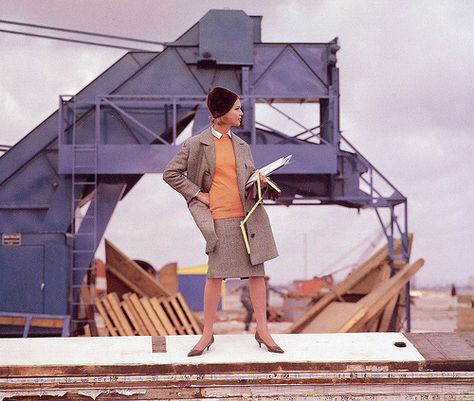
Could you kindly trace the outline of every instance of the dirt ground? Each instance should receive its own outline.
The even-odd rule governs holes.
[[[436,290],[414,291],[411,311],[412,315],[411,323],[412,325],[412,332],[454,332],[456,328],[456,310],[457,302],[455,297],[452,297],[449,291]],[[245,310],[241,304],[239,298],[239,294],[226,294],[223,300],[223,310],[218,312],[218,320],[215,324],[214,328],[216,334],[233,333],[231,334],[245,333],[243,320],[245,316]],[[282,333],[293,323],[284,321],[282,322],[269,322],[269,328],[272,333]],[[271,307],[278,307],[283,303],[279,296],[275,295],[270,297],[269,303]],[[250,327],[250,333],[255,332],[255,324],[254,321]],[[202,318],[202,313],[198,313]]]

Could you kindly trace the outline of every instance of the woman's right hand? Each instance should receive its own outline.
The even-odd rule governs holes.
[[[197,199],[201,202],[208,206],[210,205],[210,198],[209,193],[205,193],[201,191],[196,196]]]

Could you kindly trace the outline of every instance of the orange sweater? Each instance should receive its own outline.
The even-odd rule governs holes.
[[[236,165],[234,150],[231,138],[226,133],[219,139],[213,136],[216,158],[215,172],[209,193],[210,195],[210,208],[213,218],[217,219],[235,217],[242,217],[245,215],[238,188]]]

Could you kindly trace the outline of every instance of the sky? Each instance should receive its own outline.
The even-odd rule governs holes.
[[[248,15],[262,15],[262,41],[267,42],[327,42],[338,36],[341,49],[337,54],[340,77],[341,129],[345,137],[408,198],[408,230],[414,234],[411,262],[423,257],[425,263],[412,282],[418,288],[451,284],[466,285],[474,272],[474,189],[472,175],[474,143],[473,135],[474,55],[474,1],[468,1],[299,1],[239,1],[63,0],[0,0],[0,19],[161,41],[173,41],[213,8],[243,9]],[[13,145],[57,109],[58,95],[76,93],[123,55],[126,51],[41,39],[29,38],[0,32],[0,144]],[[382,228],[373,209],[359,211],[338,206],[267,206],[280,255],[266,264],[267,273],[276,285],[327,273],[356,262],[384,244],[384,239],[374,244]],[[143,177],[117,208],[104,235],[132,258],[147,260],[157,268],[173,260],[181,267],[205,264],[204,242],[180,195],[164,184],[160,174],[150,174]],[[262,119],[289,132],[299,131],[289,122],[261,108]],[[301,122],[311,124],[311,113],[306,106],[288,108]],[[0,29],[13,29],[8,25],[0,24]],[[97,256],[105,254],[101,245]],[[344,277],[346,270],[335,277]]]

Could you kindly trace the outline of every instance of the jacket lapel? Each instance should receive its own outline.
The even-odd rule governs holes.
[[[204,154],[207,160],[211,177],[213,177],[215,172],[215,165],[216,161],[215,154],[215,146],[212,138],[212,134],[210,128],[209,128],[201,134],[200,142],[203,146]]]

